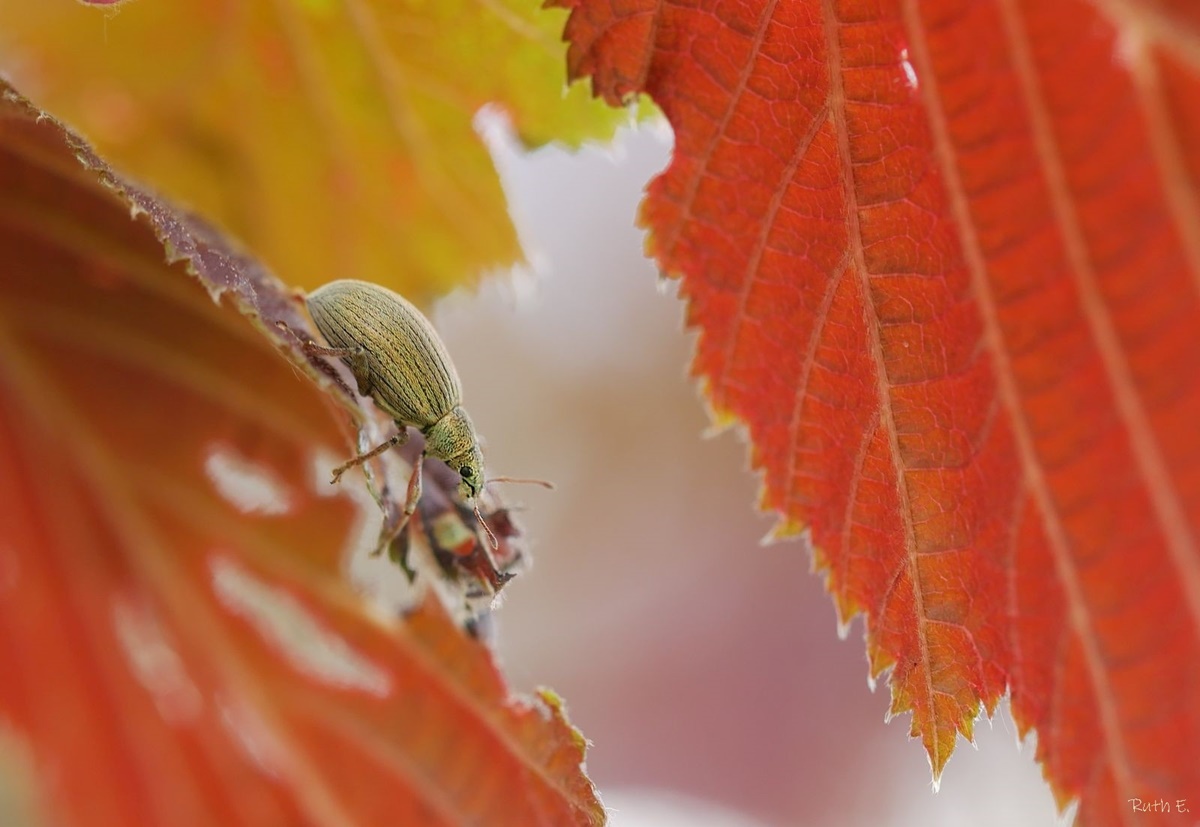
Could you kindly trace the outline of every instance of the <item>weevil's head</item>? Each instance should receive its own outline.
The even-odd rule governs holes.
[[[429,455],[439,458],[460,475],[459,495],[464,499],[477,497],[484,487],[484,466],[482,454],[472,422],[464,409],[459,405],[425,431],[426,449]]]
[[[461,479],[459,487],[459,495],[463,498],[475,498],[482,492],[484,485],[484,468],[482,452],[477,443],[465,453],[452,458],[446,462],[450,467],[459,473]]]

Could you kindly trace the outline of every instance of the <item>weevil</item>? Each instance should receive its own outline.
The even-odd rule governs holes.
[[[338,280],[327,284],[310,293],[306,303],[315,325],[330,346],[307,342],[304,347],[308,354],[341,358],[353,373],[360,394],[372,397],[378,406],[396,421],[398,432],[383,443],[333,469],[332,483],[337,483],[345,472],[407,441],[409,426],[423,433],[426,445],[414,465],[408,485],[403,515],[396,531],[401,530],[416,510],[421,495],[423,459],[427,454],[441,460],[460,476],[459,497],[475,500],[475,514],[495,547],[497,541],[478,510],[478,497],[485,485],[483,457],[473,423],[462,405],[462,386],[448,351],[428,319],[407,299],[381,286],[357,280]],[[497,477],[492,481],[531,482],[549,486],[541,481]]]

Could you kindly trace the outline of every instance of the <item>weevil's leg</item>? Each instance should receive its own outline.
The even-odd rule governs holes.
[[[422,490],[422,478],[423,464],[426,453],[424,451],[415,459],[412,473],[407,488],[406,502],[400,519],[396,526],[391,530],[391,536],[396,537],[404,530],[416,509],[420,499]],[[370,556],[378,556],[389,543],[383,543]]]
[[[369,363],[367,350],[361,345],[349,348],[324,347],[310,340],[303,345],[305,353],[312,356],[327,356],[345,359],[357,383],[359,393],[364,396],[369,396],[373,386],[371,380],[372,376]]]
[[[422,476],[423,464],[426,454],[423,450],[414,463],[414,469],[408,484],[406,500],[401,526],[405,524],[416,510],[422,493]]]
[[[329,356],[348,360],[348,365],[356,379],[359,395],[369,396],[372,388],[370,366],[366,349],[362,345],[350,348],[325,347],[293,330],[287,323],[281,320],[275,320],[276,327],[298,339],[305,354],[309,356]],[[349,393],[349,389],[336,371],[321,361],[317,366],[340,386]]]
[[[389,439],[364,454],[358,455],[339,466],[333,470],[331,484],[336,484],[345,472],[395,447],[402,445],[408,440],[409,436],[406,428],[401,426],[399,431]]]

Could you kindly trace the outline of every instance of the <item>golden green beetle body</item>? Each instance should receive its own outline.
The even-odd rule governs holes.
[[[415,306],[399,295],[379,285],[353,280],[336,280],[310,293],[307,304],[314,323],[331,347],[310,346],[312,353],[339,357],[352,369],[360,393],[371,396],[382,410],[394,418],[401,431],[389,441],[334,470],[334,481],[350,468],[406,440],[406,426],[416,427],[426,437],[425,453],[442,460],[461,476],[460,497],[475,498],[484,484],[483,458],[472,422],[461,404],[461,384],[448,352],[430,322]],[[407,513],[412,513],[420,490],[420,461],[409,490]]]

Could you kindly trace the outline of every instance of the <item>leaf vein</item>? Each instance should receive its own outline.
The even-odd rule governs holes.
[[[936,714],[933,702],[934,686],[930,650],[925,623],[927,619],[914,551],[916,547],[915,532],[904,464],[900,449],[879,330],[870,302],[871,293],[865,256],[847,124],[846,99],[842,78],[842,59],[840,39],[833,0],[823,0],[824,26],[830,66],[830,103],[838,144],[838,155],[841,160],[848,229],[848,239],[858,277],[861,281],[866,325],[871,332],[870,349],[876,372],[875,379],[880,408],[880,423],[885,430],[895,477],[904,545],[899,571],[907,570],[912,586],[917,627],[916,631],[923,688],[931,716]],[[925,742],[936,778],[948,757],[941,754],[940,740],[936,732],[940,724],[934,723],[935,734]]]
[[[693,207],[700,182],[711,163],[717,145],[729,127],[738,104],[745,93],[776,6],[779,0],[768,0],[760,16],[751,48],[738,79],[736,88],[731,91],[728,104],[721,120],[701,154],[684,188],[684,193],[679,201],[680,213],[673,223],[662,235],[662,256],[667,257],[676,244],[685,224],[691,220]]]

